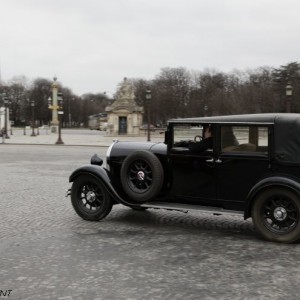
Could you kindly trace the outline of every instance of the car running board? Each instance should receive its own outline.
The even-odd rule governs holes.
[[[245,213],[242,211],[227,210],[222,208],[197,205],[193,205],[176,203],[158,202],[154,202],[156,203],[145,203],[140,205],[140,207],[146,208],[161,209],[172,210],[181,211],[186,213],[189,211],[200,211],[210,213],[212,213],[216,215],[226,214],[233,215],[237,215],[241,216]]]

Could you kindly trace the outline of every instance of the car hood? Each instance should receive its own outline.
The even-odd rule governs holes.
[[[142,142],[122,142],[116,141],[112,146],[110,152],[110,157],[114,157],[127,156],[137,150],[147,150],[152,152],[155,154],[166,154],[167,150],[167,146],[163,143]]]

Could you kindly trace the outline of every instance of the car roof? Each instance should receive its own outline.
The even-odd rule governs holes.
[[[205,117],[183,118],[172,119],[167,122],[170,123],[204,123],[202,124],[211,123],[227,123],[250,124],[273,124],[284,119],[285,121],[298,119],[300,118],[300,114],[275,113],[266,113],[264,114],[249,114],[231,115],[219,116]]]

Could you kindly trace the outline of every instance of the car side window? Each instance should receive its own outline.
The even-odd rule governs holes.
[[[258,126],[233,126],[225,125],[221,127],[221,152],[234,152],[259,153],[268,154],[268,127]]]
[[[177,124],[179,125],[174,125],[173,130],[173,147],[184,147],[188,148],[189,143],[197,141],[199,141],[202,139],[203,131],[203,127],[199,124],[200,125],[190,124]]]
[[[204,153],[208,151],[210,152],[213,151],[213,130],[211,124],[198,124],[192,123],[194,124],[178,124],[173,126],[173,144],[170,151],[177,153],[196,154],[196,155]]]

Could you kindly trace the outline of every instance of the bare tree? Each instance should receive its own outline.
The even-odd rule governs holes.
[[[157,123],[165,123],[168,119],[176,117],[185,117],[189,116],[190,93],[191,89],[191,76],[189,72],[184,68],[180,67],[181,68],[163,68],[159,74],[153,82],[153,89],[155,92],[152,105],[155,107],[152,111],[157,111],[156,120]]]
[[[300,96],[300,64],[297,62],[291,62],[290,64],[284,65],[277,69],[274,69],[273,73],[274,89],[278,96],[280,103],[280,110],[285,112],[285,104],[286,98],[285,93],[287,84],[290,83],[293,88],[293,94],[292,111],[296,112],[300,112],[299,94]]]

